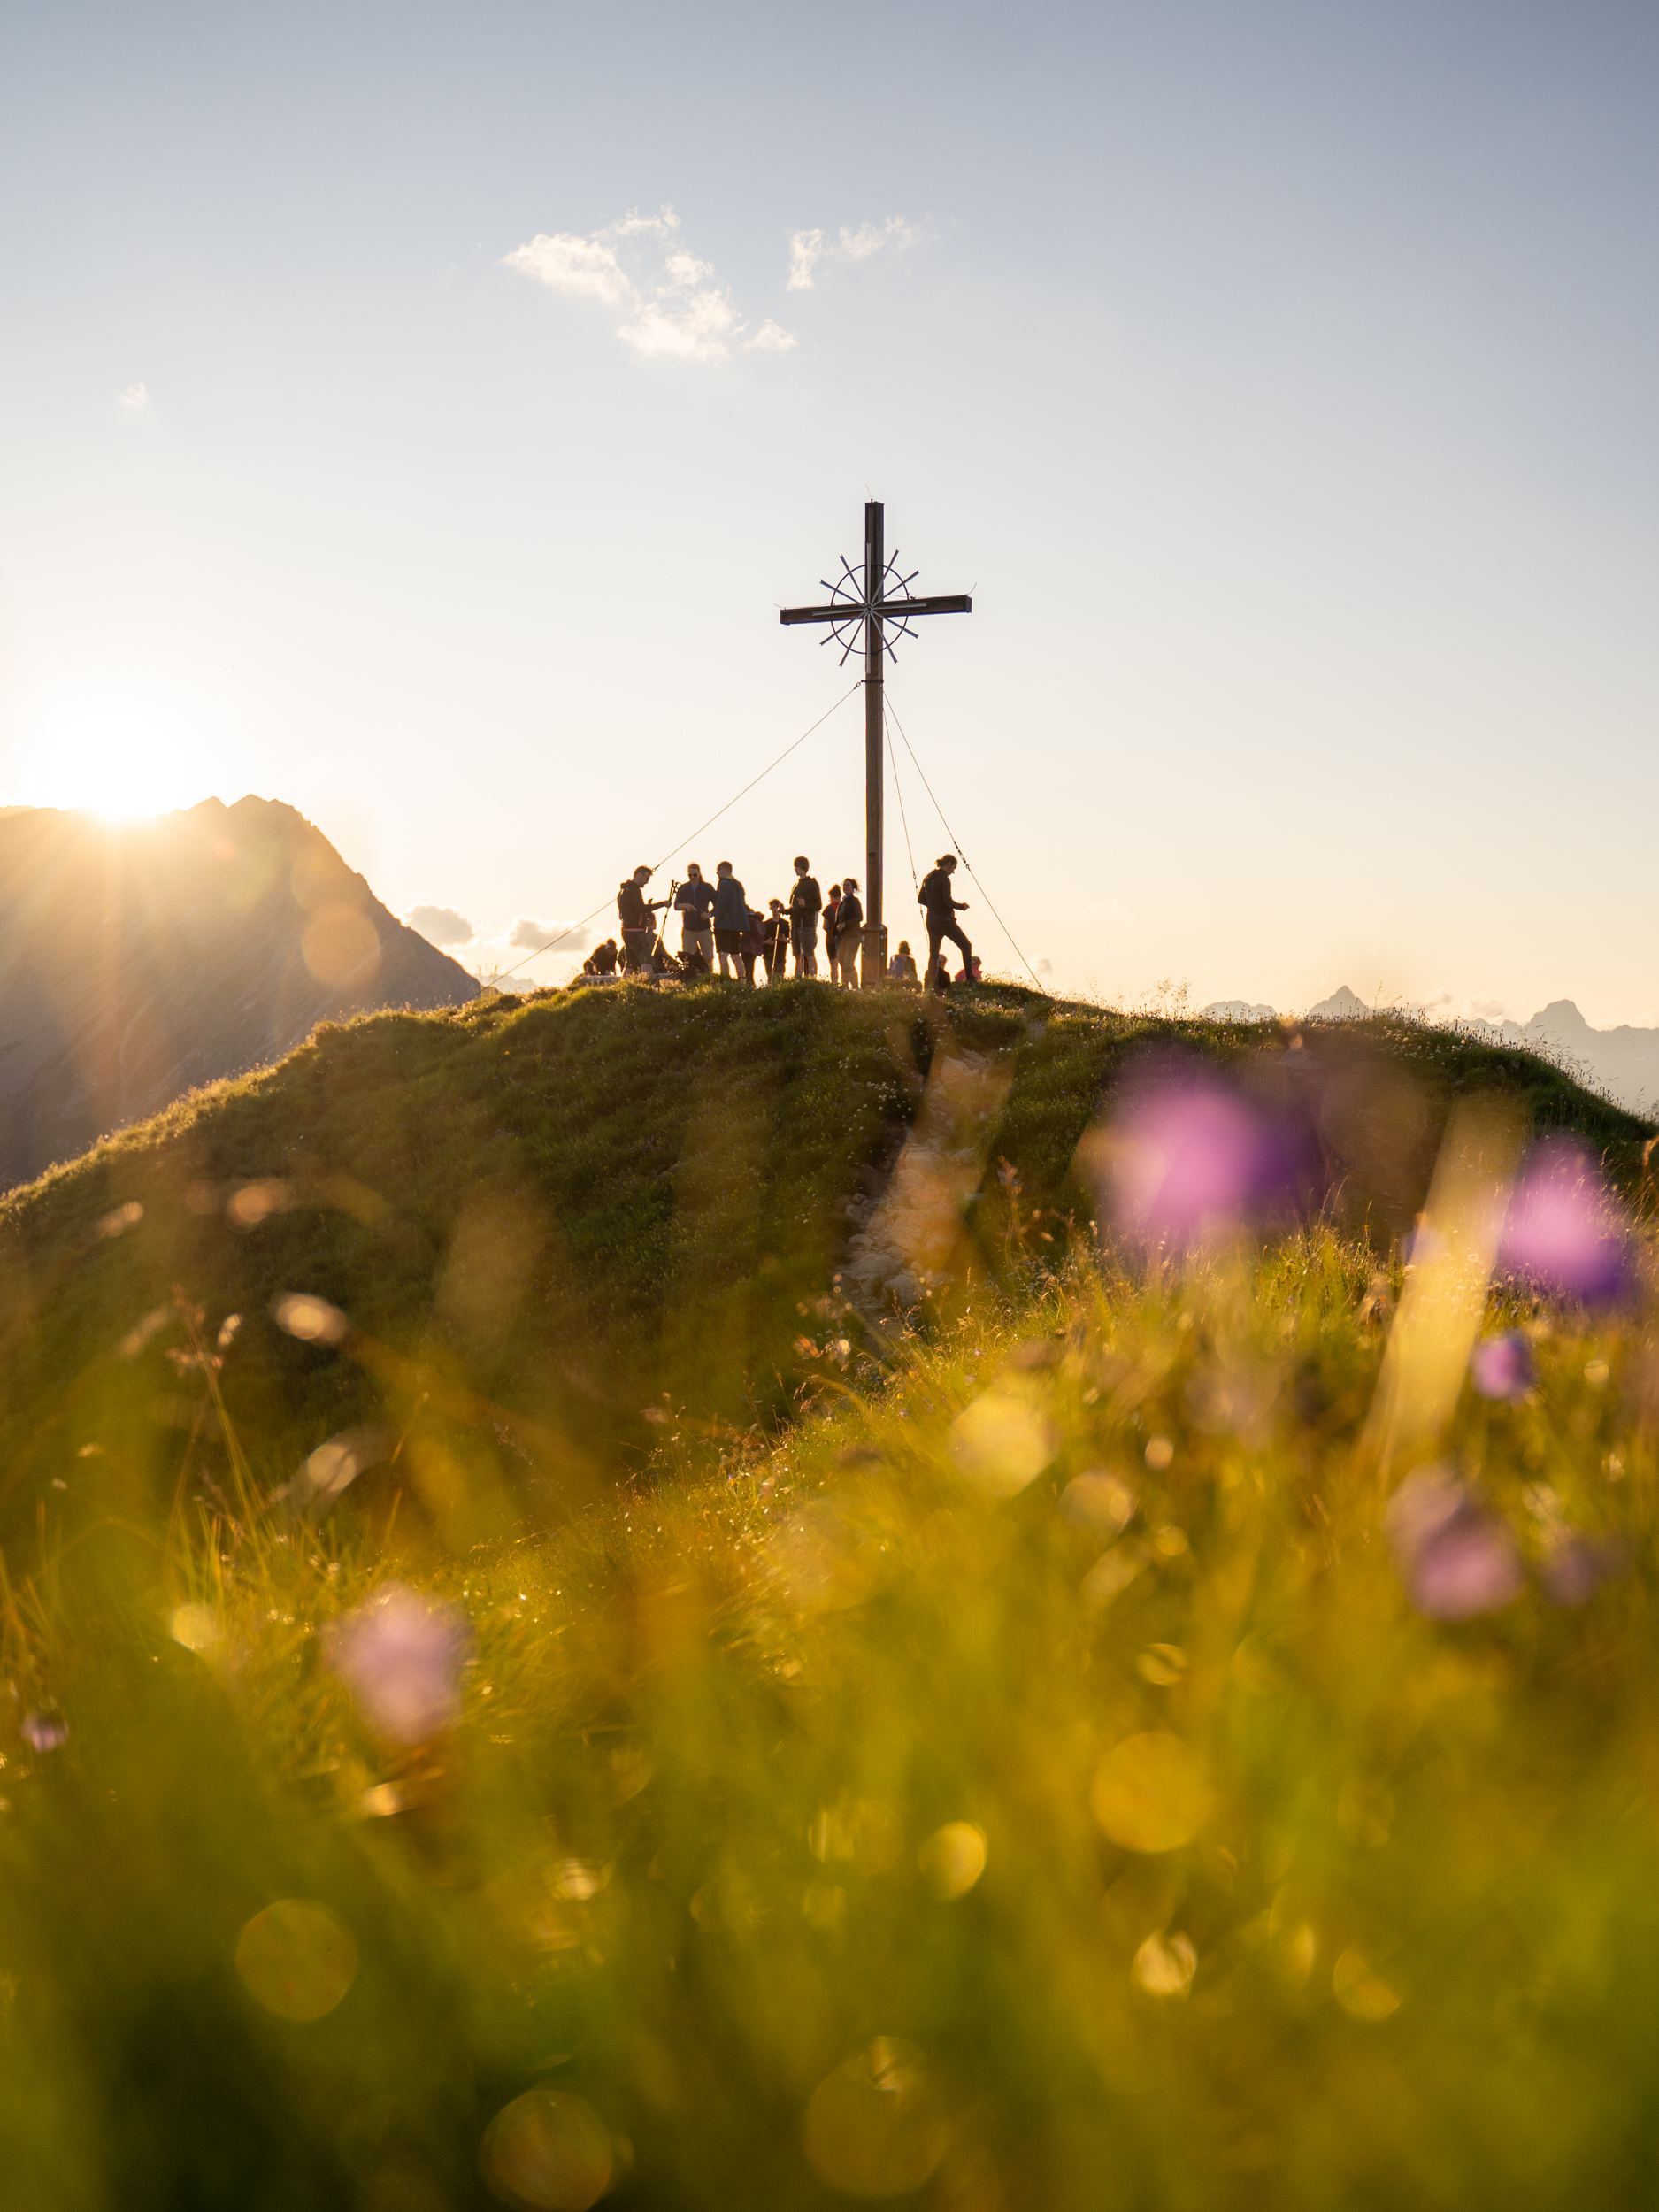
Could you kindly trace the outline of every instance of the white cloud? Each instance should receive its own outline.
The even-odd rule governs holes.
[[[728,358],[728,340],[742,328],[725,287],[709,287],[680,298],[672,292],[644,302],[632,321],[620,326],[618,335],[642,356],[708,361]]]
[[[591,926],[549,920],[520,915],[515,921],[506,941],[509,949],[544,950],[554,944],[562,952],[579,956],[598,941]]]
[[[434,945],[442,946],[463,944],[472,941],[476,934],[473,924],[457,910],[426,903],[411,909],[404,917],[406,924]]]
[[[786,288],[795,291],[814,288],[815,272],[819,262],[860,262],[886,249],[899,252],[921,240],[920,227],[896,215],[879,226],[866,221],[855,231],[843,225],[835,238],[827,240],[822,228],[798,231],[791,237],[789,269]]]
[[[632,300],[634,290],[611,248],[603,242],[603,234],[585,238],[567,234],[540,234],[503,257],[504,263],[554,289],[580,296],[591,296],[611,307]]]
[[[127,387],[120,394],[119,403],[123,411],[130,415],[136,415],[145,411],[150,403],[150,396],[146,386],[141,382]]]
[[[680,222],[672,207],[664,205],[657,216],[642,216],[634,211],[589,235],[540,234],[503,257],[503,264],[555,290],[626,311],[616,334],[641,357],[715,363],[729,359],[733,344],[780,354],[795,347],[795,338],[769,319],[752,334],[713,265],[676,242]],[[655,268],[647,267],[646,241],[667,248]]]

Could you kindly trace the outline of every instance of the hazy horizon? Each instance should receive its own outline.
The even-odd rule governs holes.
[[[396,912],[442,907],[478,926],[468,964],[506,959],[515,923],[579,916],[722,804],[849,688],[855,672],[775,617],[856,552],[867,495],[924,591],[973,590],[976,611],[900,646],[890,699],[990,897],[1053,984],[1134,1001],[1168,977],[1193,996],[1306,1006],[1335,988],[1517,1019],[1570,997],[1595,1027],[1658,1023],[1638,828],[1655,799],[1655,319],[1646,219],[1659,167],[1654,19],[1635,8],[1171,9],[925,10],[795,25],[757,10],[290,10],[277,19],[70,6],[0,33],[7,326],[0,346],[0,802],[157,810],[255,791],[308,814]],[[826,879],[862,862],[861,718],[849,702],[680,861],[731,858],[757,901],[781,889],[798,849]],[[887,907],[893,937],[915,933],[903,824],[889,791]],[[900,790],[918,867],[949,841],[901,748]],[[973,885],[968,918],[988,969],[1016,964]]]

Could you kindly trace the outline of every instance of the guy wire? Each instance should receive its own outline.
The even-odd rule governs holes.
[[[893,718],[931,801],[964,866],[986,900],[986,903],[1019,959],[1032,975],[1036,988],[1041,993],[1044,988],[1033,968],[1018,944],[974,871],[928,782],[901,721],[894,710]],[[884,708],[887,703],[884,688]]]
[[[863,676],[856,683],[763,770],[710,818],[672,847],[651,870],[653,876],[674,856],[693,841],[777,767],[864,685]],[[542,944],[535,947],[513,966],[498,972],[501,977],[511,976],[537,956],[550,949],[605,910],[610,902],[608,899]]]
[[[914,888],[918,880],[896,764],[896,758],[892,743],[890,731],[887,731],[885,723],[886,703],[884,689],[883,705],[884,728],[888,758],[892,770],[895,798],[898,803]]]

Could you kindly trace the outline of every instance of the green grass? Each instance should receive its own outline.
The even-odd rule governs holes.
[[[1012,1078],[985,1153],[962,1261],[994,1273],[1034,1207],[1053,1258],[1094,1202],[1072,1166],[1078,1143],[1123,1071],[1148,1051],[1194,1051],[1299,1082],[1298,1060],[1340,1061],[1362,1083],[1387,1072],[1390,1141],[1379,1144],[1374,1111],[1347,1110],[1319,1139],[1342,1186],[1333,1214],[1386,1248],[1418,1207],[1448,1106],[1472,1088],[1505,1089],[1533,1125],[1583,1128],[1626,1186],[1637,1183],[1646,1127],[1532,1057],[1385,1020],[1314,1032],[1293,1050],[1281,1030],[1125,1017],[998,987],[937,1006],[803,984],[757,993],[717,985],[684,992],[620,987],[327,1026],[274,1069],[203,1092],[0,1202],[0,1537],[70,1502],[142,1518],[166,1508],[196,1416],[179,1381],[180,1294],[214,1331],[234,1312],[242,1330],[222,1386],[263,1487],[275,1487],[329,1434],[390,1414],[446,1463],[427,1492],[465,1501],[449,1514],[463,1535],[547,1525],[645,1460],[654,1438],[648,1406],[740,1434],[775,1430],[815,1370],[825,1302],[849,1233],[849,1210],[892,1164],[939,1043],[1001,1056]],[[286,1291],[320,1295],[344,1311],[365,1340],[356,1357],[285,1336],[270,1310]],[[213,1423],[190,1444],[189,1464],[222,1481],[227,1470]]]
[[[1538,1595],[1456,1627],[1412,1613],[1378,1533],[1381,1488],[1360,1444],[1392,1294],[1361,1248],[1319,1232],[1144,1284],[1076,1270],[1020,1310],[979,1299],[930,1345],[911,1339],[732,1477],[683,1439],[657,1471],[552,1533],[449,1559],[259,1518],[173,1528],[164,1555],[108,1528],[12,1592],[6,1664],[24,1706],[56,1699],[70,1738],[40,1755],[9,1729],[0,1843],[6,2170],[30,2207],[481,2205],[477,2152],[492,2115],[540,2084],[582,2099],[618,2146],[618,2200],[675,2208],[835,2202],[803,2147],[820,2083],[842,2100],[828,2175],[889,2177],[949,2144],[918,2202],[943,2206],[1626,2205],[1642,2197],[1659,2075],[1647,2020],[1658,1958],[1654,1448],[1644,1321],[1596,1330],[1540,1313],[1535,1403],[1462,1406],[1448,1445],[1536,1552],[1541,1483],[1571,1520],[1623,1546],[1624,1571],[1578,1610]],[[417,1755],[377,1746],[319,1651],[328,1623],[398,1573],[463,1608],[478,1638],[459,1729]],[[278,1898],[319,1901],[351,1932],[362,1963],[342,2003],[308,2025],[262,2012],[233,1966],[240,1930]],[[1189,1746],[1213,1804],[1198,1832],[1167,1852],[1125,1849],[1097,1817],[1098,1778],[1114,1745],[1150,1732]],[[1001,1502],[962,1479],[949,1425],[991,1385],[1053,1425],[1053,1461]],[[918,2102],[884,2134],[885,2098],[837,2071],[882,2038],[915,2047]],[[1115,1541],[1061,1513],[1066,1482],[1098,1470],[1133,1490],[1134,1516]],[[953,1823],[983,1834],[983,1877],[954,1899],[929,1880],[929,1839]],[[173,1606],[207,1608],[218,1637],[198,1654],[169,1636]],[[1108,1597],[1098,1560],[1134,1566]],[[1222,1376],[1245,1432],[1214,1412]]]
[[[1411,1609],[1380,1532],[1386,1483],[1365,1427],[1402,1277],[1390,1224],[1415,1209],[1450,1103],[1496,1087],[1540,1125],[1584,1126],[1638,1194],[1644,1131],[1534,1062],[1380,1025],[1306,1039],[1348,1087],[1319,1126],[1340,1184],[1325,1220],[1187,1265],[1147,1265],[1085,1236],[1075,1144],[1134,1053],[1176,1045],[1237,1058],[1248,1081],[1300,1081],[1283,1035],[1140,1021],[992,992],[921,1020],[916,1002],[626,991],[332,1030],[270,1074],[202,1096],[7,1201],[0,1218],[11,1334],[0,1808],[0,2171],[27,2212],[320,2211],[585,2202],[607,2161],[614,2200],[657,2208],[827,2207],[864,2190],[937,2210],[1624,2205],[1644,2199],[1659,2085],[1648,2016],[1659,1958],[1655,1379],[1648,1302],[1605,1322],[1493,1296],[1491,1318],[1532,1331],[1540,1386],[1521,1405],[1462,1399],[1439,1449],[1479,1485],[1534,1562],[1558,1517],[1617,1549],[1618,1571],[1582,1608],[1552,1607],[1535,1585],[1500,1612],[1449,1625]],[[852,1199],[893,1156],[933,1054],[1002,1050],[1012,1066],[947,1286],[895,1337],[862,1332],[833,1289]],[[395,1579],[459,1609],[474,1638],[459,1723],[412,1750],[379,1741],[326,1658],[329,1628]],[[319,1525],[267,1501],[302,1449],[365,1417],[389,1419],[401,1448]],[[265,1319],[281,1289],[333,1298],[363,1332],[348,1353],[294,1343]],[[300,2021],[258,1967],[259,1916],[287,1900],[311,1913],[277,1925]],[[1170,1764],[1135,1822],[1115,1755],[1143,1736]],[[1065,1486],[1086,1473],[1114,1479],[1126,1525],[1079,1524]],[[226,1198],[276,1176],[295,1202],[237,1229]],[[524,2165],[526,2113],[565,2143],[564,2185]],[[30,1742],[28,1715],[67,1725],[55,1748]]]

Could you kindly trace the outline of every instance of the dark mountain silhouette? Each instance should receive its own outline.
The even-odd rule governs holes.
[[[465,1002],[478,987],[465,970],[388,913],[317,827],[284,803],[247,795],[228,808],[218,799],[142,824],[112,826],[85,813],[21,808],[0,812],[0,1189],[29,1179],[120,1125],[152,1114],[192,1087],[281,1057],[322,1018],[396,1006],[430,1009]]]

